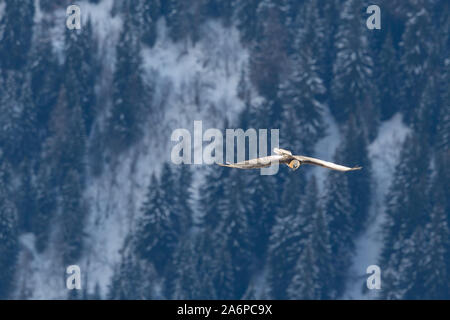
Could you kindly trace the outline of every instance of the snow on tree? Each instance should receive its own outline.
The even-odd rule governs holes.
[[[2,150],[0,149],[0,211],[0,295],[0,299],[7,299],[14,284],[14,275],[16,268],[16,264],[18,252],[18,220],[16,207],[11,200],[11,168],[7,162],[2,156]]]
[[[367,29],[363,20],[362,12],[363,8],[362,1],[358,0],[349,0],[344,3],[340,17],[338,30],[335,36],[335,41],[336,59],[333,68],[334,77],[332,87],[333,100],[331,106],[331,110],[338,122],[344,122],[348,119],[349,115],[359,109],[367,109],[370,103],[371,81],[373,64],[368,49]]]
[[[0,22],[0,65],[3,70],[19,70],[25,66],[28,60],[28,55],[31,45],[33,30],[33,21],[35,9],[33,1],[21,0],[7,0],[4,14]]]
[[[147,193],[146,200],[141,209],[143,215],[141,219],[138,223],[138,227],[136,231],[136,249],[140,257],[153,263],[157,272],[163,274],[166,264],[171,258],[176,245],[177,235],[174,230],[171,219],[172,219],[169,204],[166,196],[162,188],[163,183],[159,182],[153,174]]]
[[[329,284],[333,278],[330,241],[330,235],[327,222],[321,203],[318,198],[318,191],[315,176],[312,176],[305,188],[306,192],[298,209],[298,215],[302,218],[303,232],[305,237],[301,244],[300,254],[295,266],[293,278],[287,289],[287,294],[290,299],[328,299],[333,297],[333,288]]]

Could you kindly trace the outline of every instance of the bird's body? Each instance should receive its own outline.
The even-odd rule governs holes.
[[[227,167],[243,169],[257,169],[261,168],[268,167],[275,164],[285,164],[294,170],[298,169],[302,164],[308,164],[321,166],[333,170],[344,171],[342,172],[357,170],[361,169],[361,167],[353,167],[353,168],[340,165],[330,162],[310,157],[303,156],[297,155],[293,155],[290,151],[278,148],[274,148],[275,155],[268,156],[244,161],[231,164],[219,164],[219,165]]]

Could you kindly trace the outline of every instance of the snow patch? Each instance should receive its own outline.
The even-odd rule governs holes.
[[[382,246],[381,228],[385,219],[385,197],[389,189],[399,159],[401,147],[410,130],[403,122],[401,114],[397,113],[390,119],[381,124],[377,138],[368,146],[368,153],[371,160],[373,180],[374,181],[372,201],[369,211],[369,221],[367,229],[356,241],[356,254],[350,272],[350,276],[347,291],[343,299],[376,299],[378,296],[376,290],[363,290],[366,286],[367,275],[366,270],[369,265],[378,265],[379,256]]]

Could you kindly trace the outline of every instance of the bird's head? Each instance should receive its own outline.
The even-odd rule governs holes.
[[[299,168],[301,164],[299,160],[293,159],[295,160],[290,161],[288,165],[291,169],[295,170]]]

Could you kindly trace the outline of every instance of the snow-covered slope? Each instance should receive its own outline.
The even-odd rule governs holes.
[[[390,119],[381,124],[377,138],[369,145],[369,156],[371,160],[373,181],[374,185],[369,220],[367,223],[367,229],[356,241],[356,253],[353,264],[348,275],[350,279],[347,292],[344,298],[353,299],[372,299],[377,297],[377,290],[364,290],[367,277],[366,270],[368,266],[378,264],[382,240],[380,232],[385,216],[385,197],[389,189],[391,183],[395,168],[399,160],[400,147],[410,130],[402,121],[401,114],[396,114]]]
[[[142,140],[117,158],[112,165],[107,165],[99,177],[88,177],[88,186],[84,194],[89,206],[89,213],[86,223],[85,246],[83,256],[79,262],[83,283],[87,283],[88,291],[93,291],[95,284],[99,284],[102,294],[105,294],[115,265],[119,260],[123,241],[135,222],[152,173],[158,171],[164,161],[170,160],[170,154],[173,144],[170,139],[171,133],[175,128],[184,128],[193,131],[193,120],[203,120],[203,130],[212,127],[221,128],[225,118],[232,120],[243,107],[243,103],[237,96],[237,88],[242,68],[247,64],[248,53],[240,44],[238,31],[233,27],[225,28],[219,23],[211,21],[203,24],[201,40],[194,45],[190,43],[174,43],[167,37],[164,20],[159,20],[158,25],[158,39],[154,48],[142,48],[143,66],[147,80],[154,84],[154,94],[152,103],[161,109],[162,118],[155,122],[149,114],[148,124]],[[34,248],[34,238],[30,233],[21,237],[20,269],[17,276],[19,285],[15,296],[36,299],[55,299],[68,297],[64,280],[64,271],[59,264],[57,248],[52,241],[45,252],[38,254]],[[82,12],[88,13],[92,20],[95,33],[98,37],[100,54],[115,51],[102,49],[114,47],[122,23],[118,15],[113,18],[109,15],[113,0],[106,0],[97,5],[81,3]],[[55,52],[62,50],[63,30],[54,29],[54,42]],[[114,63],[112,55],[102,56],[105,72],[111,73]],[[60,19],[64,16],[62,10],[52,13]],[[197,99],[198,89],[202,91],[201,100]]]

